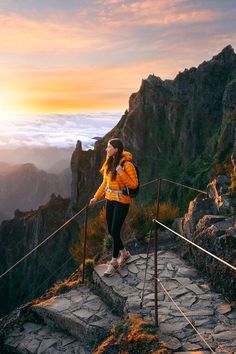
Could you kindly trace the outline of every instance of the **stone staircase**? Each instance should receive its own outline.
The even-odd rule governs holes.
[[[109,335],[111,329],[114,322],[116,322],[119,318],[111,312],[107,305],[105,305],[99,297],[91,292],[91,291],[87,286],[80,285],[76,290],[72,290],[65,294],[57,297],[33,307],[33,310],[44,319],[47,324],[52,327],[55,323],[62,329],[80,340],[85,346],[88,342],[91,347],[95,347],[102,340]]]
[[[146,254],[140,254],[133,257],[133,261],[120,270],[112,277],[106,277],[102,276],[107,265],[101,264],[96,266],[93,275],[95,291],[84,285],[80,285],[75,289],[32,307],[32,311],[40,317],[40,323],[27,322],[22,326],[11,331],[5,339],[4,345],[10,352],[21,353],[45,353],[49,354],[70,353],[86,354],[92,353],[102,339],[108,336],[113,325],[118,319],[133,315],[137,315],[154,322],[153,263],[153,254],[149,256],[144,299],[142,309],[140,305],[146,264]],[[158,276],[176,303],[188,317],[207,342],[216,353],[236,353],[236,309],[224,300],[222,296],[211,291],[205,279],[199,276],[195,269],[188,265],[173,252],[158,251]],[[182,353],[210,353],[209,349],[192,328],[160,286],[158,293],[159,307],[159,335],[171,352]]]
[[[37,314],[42,320],[42,324],[38,324],[30,322],[24,323],[22,332],[19,328],[12,332],[5,342],[6,348],[10,350],[13,349],[20,353],[46,353],[50,354],[61,353],[76,353],[87,354],[92,352],[103,339],[109,335],[113,324],[120,318],[113,314],[107,305],[85,285],[79,285],[78,287],[64,294],[57,296],[33,306],[31,310]]]

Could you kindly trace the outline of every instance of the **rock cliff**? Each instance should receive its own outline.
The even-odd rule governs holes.
[[[124,140],[127,150],[131,150],[137,163],[140,167],[142,181],[144,182],[160,176],[191,184],[197,187],[204,187],[215,175],[227,171],[233,147],[233,138],[236,128],[236,55],[230,44],[210,60],[202,63],[196,68],[186,69],[173,80],[164,80],[153,75],[142,81],[139,91],[131,95],[129,101],[129,109],[125,112],[120,121],[109,133],[100,140],[96,142],[94,150],[82,151],[80,142],[78,142],[77,147],[72,156],[71,164],[72,170],[72,193],[71,197],[74,205],[81,206],[91,197],[101,180],[98,171],[105,156],[104,149],[109,138],[116,136],[120,137]],[[162,197],[182,200],[182,192],[169,186],[163,185]],[[146,194],[143,199],[149,199]]]
[[[73,272],[75,268],[75,263],[72,259],[64,268],[57,269],[70,257],[70,248],[77,240],[79,231],[78,226],[74,221],[70,225],[56,234],[36,251],[14,268],[0,280],[0,317],[13,309],[18,305],[23,303],[40,295],[56,281]],[[0,269],[0,275],[24,256],[45,239],[66,221],[68,217],[69,199],[64,199],[58,196],[52,195],[51,200],[46,204],[35,211],[27,212],[23,212],[16,210],[14,219],[3,221],[0,227],[0,252],[1,256]],[[47,278],[52,275],[50,279]]]
[[[14,211],[15,209],[26,210],[34,209],[46,203],[49,199],[52,193],[59,194],[63,197],[66,198],[70,196],[71,173],[69,169],[65,170],[59,174],[51,174],[39,169],[34,165],[30,163],[12,166],[2,163],[0,166],[0,222],[3,220],[5,215],[8,219],[13,217]],[[1,218],[1,212],[3,215]]]
[[[230,187],[234,174],[230,177],[226,176],[218,176],[207,186],[208,196],[198,195],[194,200],[190,202],[188,210],[184,217],[179,224],[178,231],[191,241],[202,247],[216,256],[234,266],[236,266],[236,256],[235,252],[236,248],[236,199]],[[182,255],[186,257],[199,269],[207,276],[214,288],[225,295],[232,300],[236,300],[236,274],[232,269],[214,258],[183,241],[183,245],[181,248]]]

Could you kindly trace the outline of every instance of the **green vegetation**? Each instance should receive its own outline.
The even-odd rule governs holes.
[[[85,269],[84,274],[86,281],[89,281],[87,282],[92,283],[93,279],[92,274],[93,274],[94,266],[94,259],[86,259],[85,262]],[[82,271],[82,265],[83,267],[82,263],[80,267],[81,273]]]
[[[112,247],[112,239],[111,234],[110,236],[109,234],[105,236],[104,241],[104,250],[107,251],[111,251]]]

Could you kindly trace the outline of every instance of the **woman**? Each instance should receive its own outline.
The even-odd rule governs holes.
[[[119,266],[122,266],[126,263],[131,260],[131,255],[124,247],[120,235],[121,228],[128,212],[131,201],[131,196],[123,194],[122,189],[126,187],[133,189],[138,186],[138,177],[134,166],[131,161],[132,159],[132,154],[124,150],[124,146],[122,142],[119,138],[114,138],[109,140],[106,148],[107,156],[105,161],[100,171],[103,175],[103,181],[94,196],[90,201],[89,205],[92,206],[105,194],[106,202],[106,219],[108,230],[111,235],[113,240],[112,249],[112,259],[108,264],[107,270],[104,273],[105,276],[112,276],[116,271]],[[123,167],[121,165],[124,160]]]

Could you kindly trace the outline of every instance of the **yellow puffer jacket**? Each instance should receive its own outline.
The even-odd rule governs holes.
[[[127,187],[133,189],[138,186],[138,179],[136,171],[134,165],[130,162],[132,159],[132,155],[130,152],[124,151],[120,160],[119,165],[125,160],[126,161],[123,167],[124,171],[120,174],[117,173],[115,180],[111,181],[111,171],[107,174],[105,169],[103,176],[103,181],[94,196],[97,200],[101,198],[105,193],[105,199],[111,200],[118,201],[125,204],[131,204],[131,197],[113,192],[109,191],[110,190],[115,191],[119,191],[123,189],[121,188]],[[106,192],[106,186],[108,189]]]

